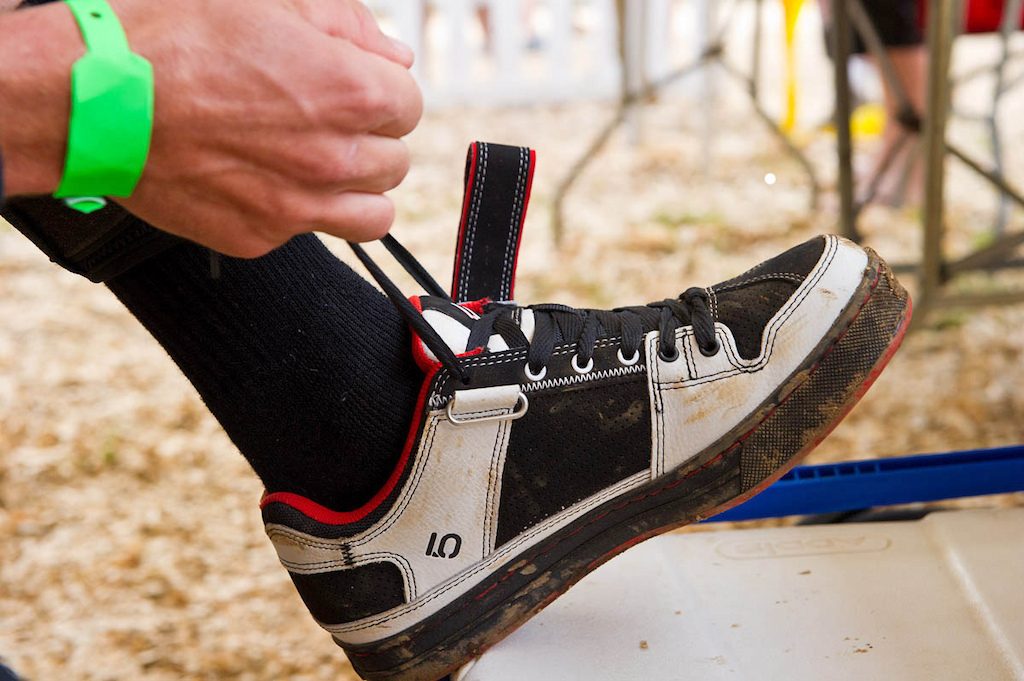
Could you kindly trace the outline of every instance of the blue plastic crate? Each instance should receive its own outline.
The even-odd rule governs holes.
[[[941,454],[804,466],[796,467],[756,497],[705,522],[736,521],[795,515],[809,515],[865,509],[875,507],[984,495],[1024,491],[1024,446],[956,452]]]

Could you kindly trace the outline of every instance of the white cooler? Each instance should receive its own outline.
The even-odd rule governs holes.
[[[452,676],[454,681],[618,681],[637,679],[703,681],[731,680],[849,681],[1024,681],[1024,513],[1024,509],[941,511],[919,521],[808,526],[666,535],[639,545],[597,570],[517,631]]]

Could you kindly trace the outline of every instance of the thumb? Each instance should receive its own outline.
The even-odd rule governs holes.
[[[374,53],[407,68],[411,67],[414,61],[414,53],[408,45],[383,33],[370,10],[358,0],[311,0],[305,3],[307,18],[315,27],[333,37],[348,40],[361,49]]]

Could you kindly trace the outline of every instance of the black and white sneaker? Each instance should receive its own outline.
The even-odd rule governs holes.
[[[366,679],[435,680],[495,643],[609,558],[649,537],[716,514],[756,494],[786,472],[841,420],[893,355],[908,326],[912,303],[887,266],[871,251],[832,235],[813,239],[722,283],[644,306],[598,311],[555,305],[518,306],[510,302],[518,244],[534,160],[530,150],[477,143],[471,149],[452,298],[390,237],[384,244],[430,294],[406,300],[359,247],[356,252],[407,317],[414,332],[414,353],[426,376],[404,452],[390,479],[371,502],[355,512],[336,512],[295,494],[274,493],[261,501],[267,532],[311,613],[346,651],[356,671]]]

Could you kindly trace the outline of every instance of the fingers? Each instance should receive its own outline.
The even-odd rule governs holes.
[[[200,50],[172,50],[173,57],[187,61],[184,67],[159,70],[158,86],[179,96],[162,97],[146,172],[125,207],[158,227],[236,257],[258,257],[302,232],[319,231],[356,241],[377,239],[388,233],[396,210],[384,193],[399,185],[409,169],[409,153],[400,138],[414,130],[423,112],[422,94],[408,69],[413,57],[409,49],[384,36],[367,8],[355,0],[265,0],[272,11],[241,10],[235,1],[209,2],[223,11],[199,14],[209,25],[201,36],[235,36],[229,45],[199,41]]]
[[[320,30],[336,38],[347,40],[362,49],[378,55],[407,69],[413,65],[414,55],[410,47],[398,40],[385,35],[382,31],[368,8],[356,0],[304,0],[304,13],[309,21]]]
[[[393,202],[385,195],[353,192],[345,192],[318,204],[324,212],[314,223],[314,230],[324,232],[351,241],[361,242],[379,239],[387,234],[394,221],[395,211]]]
[[[355,137],[343,137],[325,142],[319,136],[289,150],[286,156],[278,158],[277,171],[285,175],[299,179],[311,189],[331,192],[352,191],[368,193],[382,193],[397,187],[407,174],[410,164],[408,149],[402,140],[374,135],[364,135]]]
[[[329,52],[329,63],[323,65],[324,87],[338,98],[331,107],[337,125],[343,129],[373,133],[397,138],[409,134],[419,122],[423,112],[423,99],[419,86],[408,71],[394,63],[346,42],[335,41]]]
[[[393,201],[381,194],[345,192],[332,195],[292,195],[286,201],[288,209],[269,215],[249,215],[242,217],[240,213],[234,213],[233,219],[242,220],[241,224],[213,237],[214,241],[206,244],[225,254],[237,257],[258,257],[283,244],[296,235],[315,231],[330,234],[346,240],[359,242],[377,240],[387,234],[394,221],[395,211]],[[209,234],[203,234],[203,238],[211,238]]]

